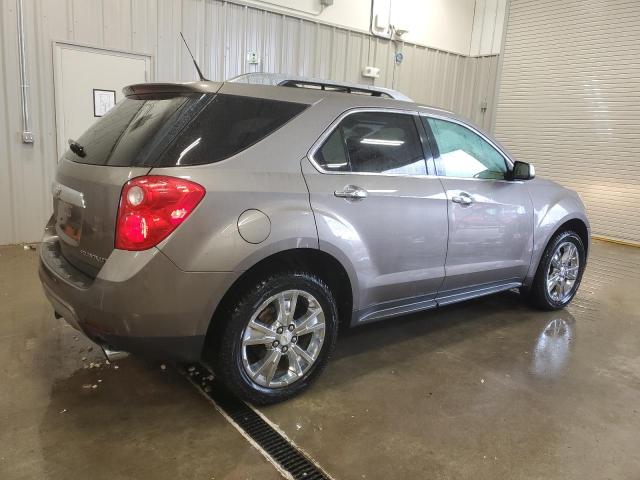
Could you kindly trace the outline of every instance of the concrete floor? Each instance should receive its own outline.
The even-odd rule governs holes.
[[[507,293],[425,313],[399,318],[347,332],[340,340],[333,360],[313,390],[293,400],[261,411],[337,479],[465,478],[484,479],[633,479],[640,478],[640,315],[636,300],[640,292],[640,249],[595,242],[582,287],[570,308],[559,312],[536,312],[521,304],[517,294]],[[17,247],[0,247],[0,479],[164,478],[279,478],[274,468],[176,371],[135,357],[107,366],[98,351],[60,320],[54,320],[36,276],[37,253]],[[102,364],[89,369],[90,362]]]

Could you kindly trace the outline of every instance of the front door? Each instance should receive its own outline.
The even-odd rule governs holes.
[[[348,266],[354,279],[354,305],[357,321],[367,321],[403,312],[435,305],[434,298],[443,280],[447,232],[446,198],[439,179],[428,175],[427,164],[421,140],[424,130],[417,117],[410,112],[397,111],[359,110],[344,116],[327,135],[309,159],[303,160],[303,171],[310,193],[310,200],[317,224],[320,249],[332,254]]]
[[[508,181],[510,164],[500,151],[474,130],[460,123],[439,118],[422,117],[437,154],[435,159],[436,169],[446,193],[448,202],[449,234],[445,281],[438,295],[438,303],[442,304],[462,298],[518,285],[523,281],[530,264],[533,238],[533,206],[524,181]]]

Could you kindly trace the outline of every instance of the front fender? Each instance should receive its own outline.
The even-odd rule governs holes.
[[[540,261],[545,249],[552,237],[562,225],[572,220],[581,220],[586,226],[589,233],[590,227],[584,205],[576,193],[549,181],[531,182],[530,191],[534,207],[534,239],[531,263],[524,283],[526,287],[532,283]],[[589,240],[585,247],[589,250]]]

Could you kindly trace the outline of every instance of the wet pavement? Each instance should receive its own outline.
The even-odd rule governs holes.
[[[133,357],[107,365],[101,352],[83,337],[61,320],[54,320],[37,278],[37,253],[19,247],[0,247],[0,479],[155,479],[278,479],[280,475],[212,406],[188,381],[173,368],[162,369],[160,364]]]
[[[393,319],[346,332],[339,340],[334,358],[316,385],[306,395],[260,410],[337,479],[465,478],[484,479],[544,478],[549,479],[640,479],[640,367],[640,249],[594,241],[590,262],[578,296],[569,308],[558,312],[535,312],[521,303],[517,294],[509,292],[429,312]],[[279,478],[277,471],[175,369],[134,357],[107,366],[100,352],[61,320],[54,320],[36,277],[37,253],[17,247],[0,247],[0,478],[88,478],[231,478]]]

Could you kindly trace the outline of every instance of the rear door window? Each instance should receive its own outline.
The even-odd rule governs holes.
[[[401,113],[372,111],[350,114],[342,120],[315,154],[315,160],[324,170],[334,172],[373,173],[411,175],[426,175],[426,165],[421,143],[413,115]]]

